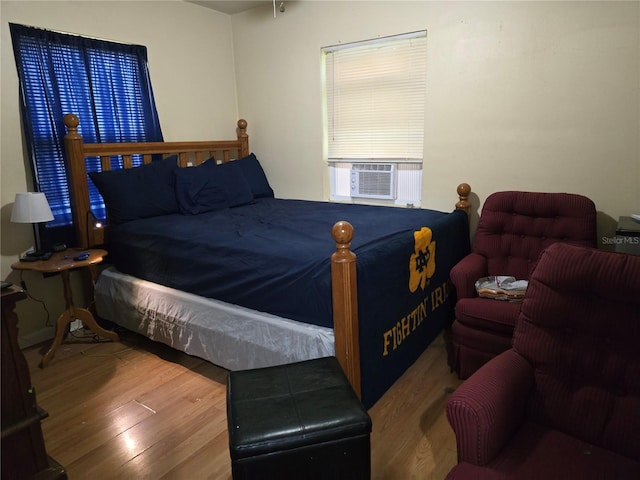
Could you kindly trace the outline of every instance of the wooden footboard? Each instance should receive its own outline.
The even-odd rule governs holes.
[[[150,163],[154,155],[166,156],[176,154],[181,167],[199,164],[214,156],[217,161],[225,162],[246,156],[250,153],[246,121],[241,119],[237,124],[237,138],[233,140],[224,140],[205,142],[102,143],[85,143],[78,131],[79,118],[72,114],[66,114],[63,120],[68,132],[64,139],[70,197],[78,247],[85,248],[108,244],[108,227],[97,224],[91,212],[89,197],[89,188],[86,161],[86,157],[99,157],[102,170],[110,170],[112,157],[121,155],[124,168],[132,168],[134,155],[141,155],[144,163]],[[331,258],[331,269],[334,327],[335,354],[359,397],[361,392],[360,375],[360,354],[358,320],[356,273],[356,255],[349,249],[354,233],[353,228],[347,221],[335,223],[331,233],[336,244],[336,251]],[[456,188],[460,199],[455,207],[468,213],[470,186],[463,183]]]
[[[339,221],[334,226],[331,233],[336,245],[336,252],[331,255],[331,268],[335,353],[346,375],[357,394],[361,398],[361,382],[357,286],[356,273],[356,256],[350,249],[351,243],[354,233],[354,228],[349,222]],[[468,216],[471,204],[468,199],[471,189],[470,185],[462,182],[457,188],[459,199],[455,205],[456,209],[464,211]]]

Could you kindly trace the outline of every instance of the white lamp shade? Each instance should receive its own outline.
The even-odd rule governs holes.
[[[17,193],[12,211],[11,222],[18,223],[38,223],[52,221],[54,217],[50,208],[48,202],[44,193],[36,192],[28,192],[24,193]]]

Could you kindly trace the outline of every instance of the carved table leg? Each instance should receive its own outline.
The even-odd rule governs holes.
[[[58,318],[56,322],[56,330],[54,339],[52,345],[43,357],[40,366],[43,369],[53,358],[56,351],[61,344],[63,340],[67,326],[74,320],[72,313],[73,313],[72,309],[67,309]]]
[[[62,343],[67,328],[70,323],[76,319],[81,320],[84,325],[98,335],[114,341],[118,341],[119,337],[117,333],[105,329],[99,326],[91,312],[87,309],[74,307],[73,305],[72,292],[70,282],[70,274],[68,270],[60,272],[62,278],[67,309],[58,317],[56,324],[56,333],[52,345],[43,357],[40,367],[44,368],[53,358],[57,350]]]

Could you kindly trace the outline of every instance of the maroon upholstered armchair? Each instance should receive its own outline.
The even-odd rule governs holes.
[[[461,385],[447,400],[447,417],[456,435],[458,464],[449,474],[448,479],[533,479],[628,480],[640,478],[640,257],[557,243],[544,251],[530,280],[513,338],[513,347],[489,361]]]
[[[596,212],[594,203],[589,199],[578,194],[505,191],[492,194],[485,201],[473,242],[472,252],[458,263],[451,271],[451,279],[458,297],[455,309],[455,319],[452,325],[448,345],[448,359],[450,367],[464,380],[488,360],[510,348],[515,323],[522,304],[477,297],[475,282],[483,276],[511,276],[519,280],[528,280],[542,250],[555,242],[561,242],[596,248]]]

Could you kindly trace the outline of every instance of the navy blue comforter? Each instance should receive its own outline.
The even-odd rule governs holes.
[[[415,359],[453,317],[453,298],[448,279],[451,267],[469,251],[467,218],[462,212],[445,213],[421,209],[409,209],[264,198],[248,205],[196,215],[177,214],[131,221],[112,228],[109,243],[110,259],[121,272],[174,288],[300,321],[328,327],[333,327],[331,298],[330,257],[335,250],[330,231],[337,220],[346,220],[355,227],[352,250],[357,256],[363,400],[371,405]],[[377,379],[382,368],[393,380]]]

